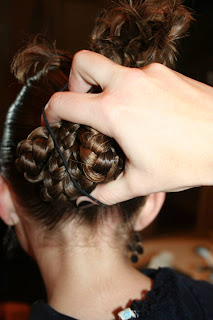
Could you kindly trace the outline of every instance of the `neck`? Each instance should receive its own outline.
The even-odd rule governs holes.
[[[129,261],[128,257],[121,253],[119,248],[112,247],[104,240],[92,245],[85,244],[81,246],[75,245],[62,245],[64,246],[46,244],[34,249],[34,255],[39,266],[45,283],[48,297],[48,303],[57,311],[68,316],[83,320],[94,320],[99,319],[108,320],[115,319],[115,313],[129,306],[132,300],[140,300],[144,298],[147,291],[151,290],[152,284],[151,280],[135,269]]]

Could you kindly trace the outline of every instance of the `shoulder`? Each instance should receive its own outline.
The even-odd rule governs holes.
[[[197,281],[190,278],[186,277],[180,275],[180,283],[184,289],[184,295],[189,301],[189,297],[192,300],[196,301],[197,305],[199,305],[200,309],[201,310],[203,315],[203,319],[213,319],[213,285],[205,281]]]
[[[198,281],[194,280],[187,276],[179,273],[169,268],[161,268],[157,270],[147,269],[141,271],[153,279],[154,284],[152,289],[148,295],[147,294],[148,299],[155,299],[158,305],[164,306],[162,302],[167,302],[167,307],[163,310],[167,313],[172,315],[172,319],[209,319],[213,319],[213,285],[210,284],[204,281]]]
[[[38,301],[32,305],[31,312],[29,320],[77,320],[75,319],[70,317],[57,312],[57,311],[50,307],[49,305],[42,301]]]

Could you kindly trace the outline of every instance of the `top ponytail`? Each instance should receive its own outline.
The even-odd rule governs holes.
[[[97,19],[96,24],[91,36],[91,46],[92,50],[102,54],[119,64],[129,67],[142,67],[153,62],[157,62],[168,66],[169,67],[174,67],[175,62],[177,55],[177,50],[178,40],[185,36],[190,24],[192,17],[191,13],[183,6],[181,0],[138,0],[134,1],[128,0],[123,0],[113,4],[109,9],[103,10],[101,14]]]

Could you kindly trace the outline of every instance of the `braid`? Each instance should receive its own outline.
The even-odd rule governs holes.
[[[60,122],[51,126],[60,148],[68,165],[69,171],[74,179],[79,183],[80,187],[89,193],[94,189],[97,183],[106,182],[116,179],[123,168],[124,161],[124,157],[121,151],[116,144],[114,140],[100,133],[94,129],[65,121]],[[16,163],[18,170],[22,172],[27,180],[32,183],[43,182],[42,191],[43,199],[47,201],[58,201],[63,202],[72,201],[82,194],[74,187],[67,173],[61,158],[54,146],[53,142],[46,127],[39,127],[32,132],[27,138],[19,143],[17,149],[17,153],[18,157]]]

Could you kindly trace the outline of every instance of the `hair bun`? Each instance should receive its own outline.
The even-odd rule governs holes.
[[[79,125],[64,121],[51,126],[60,148],[68,165],[69,171],[73,178],[77,181],[81,188],[88,192],[92,191],[98,183],[111,181],[116,178],[122,170],[124,165],[123,160],[124,156],[114,140],[89,127]],[[82,194],[75,188],[66,171],[63,161],[55,148],[51,137],[46,127],[39,127],[30,134],[27,139],[20,142],[17,148],[17,156],[16,165],[19,171],[22,172],[27,180],[32,183],[43,182],[42,192],[44,200],[49,201],[72,201]]]
[[[139,0],[137,1],[127,0],[125,1],[120,1],[109,10],[104,10],[98,18],[91,37],[91,49],[106,56],[115,62],[128,67],[141,67],[153,62],[158,62],[169,66],[173,66],[176,59],[177,48],[176,48],[177,40],[183,37],[188,29],[192,17],[190,13],[182,4],[182,0]]]
[[[27,139],[20,142],[17,147],[17,153],[16,166],[19,171],[22,172],[27,180],[33,183],[42,181],[44,178],[45,165],[54,147],[52,139],[46,127],[42,127],[42,131],[40,127],[34,130],[27,138]]]

